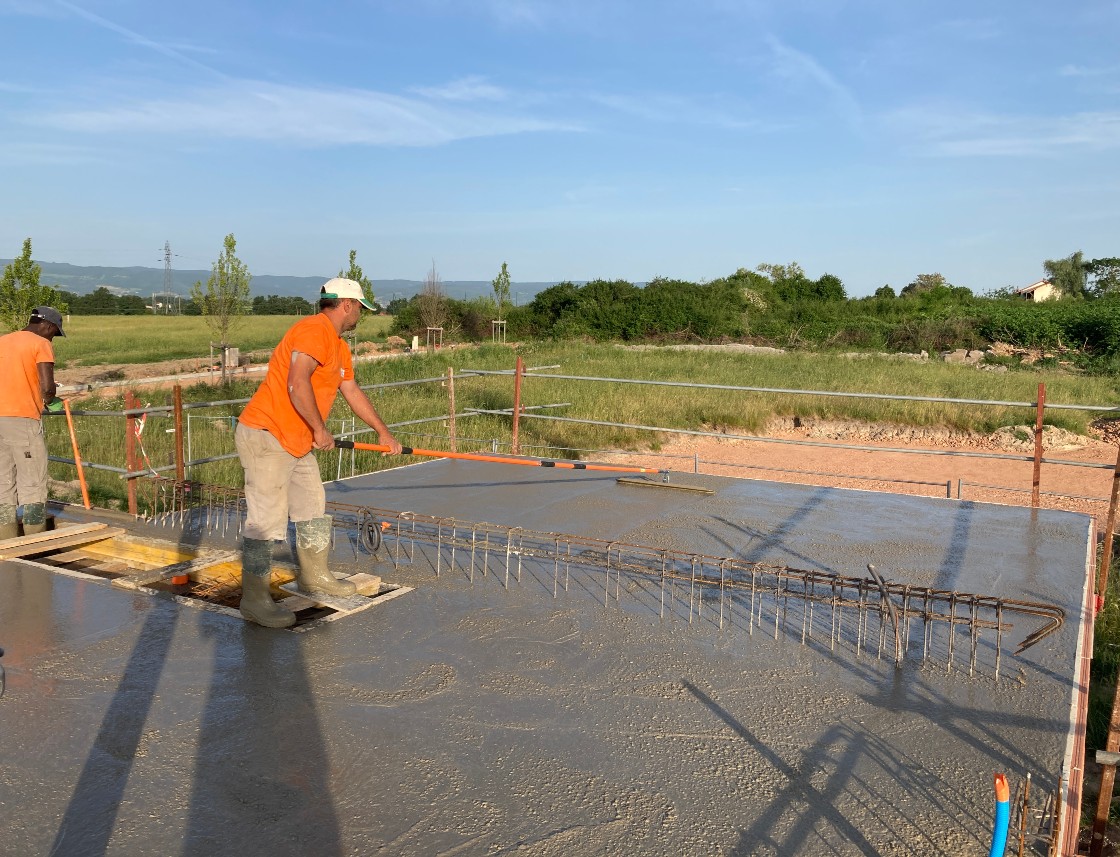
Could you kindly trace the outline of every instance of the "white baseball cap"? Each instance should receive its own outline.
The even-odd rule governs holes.
[[[372,311],[376,308],[366,300],[361,285],[356,281],[344,278],[333,278],[325,283],[321,288],[320,299],[351,299],[358,300],[364,308]]]

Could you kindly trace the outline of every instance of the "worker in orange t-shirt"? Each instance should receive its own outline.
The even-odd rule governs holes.
[[[336,578],[327,567],[332,519],[325,512],[325,492],[313,450],[329,450],[336,446],[324,423],[339,390],[355,414],[378,433],[380,444],[390,447],[388,454],[400,454],[401,446],[354,379],[351,351],[341,335],[355,329],[363,308],[374,309],[365,299],[359,282],[339,277],[326,282],[320,291],[319,313],[302,320],[289,329],[271,355],[266,378],[242,412],[234,438],[244,471],[247,514],[242,543],[242,595],[240,610],[244,617],[265,627],[288,627],[296,621],[293,611],[272,599],[269,589],[272,541],[285,538],[289,519],[295,524],[298,564],[297,587],[306,593],[344,596],[355,594],[354,583]]]
[[[61,313],[52,307],[39,305],[32,312],[28,325],[23,329],[0,337],[0,540],[19,536],[17,508],[23,505],[23,530],[25,535],[42,532],[46,527],[45,511],[47,496],[47,455],[41,418],[45,405],[51,409],[62,402],[55,395],[53,337],[63,334]]]

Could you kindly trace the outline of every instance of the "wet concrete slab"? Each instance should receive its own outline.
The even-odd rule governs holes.
[[[1019,656],[1005,655],[1001,680],[994,680],[990,634],[974,677],[936,662],[896,664],[867,647],[857,655],[848,636],[800,643],[798,607],[749,620],[745,601],[731,602],[721,631],[710,601],[698,616],[679,589],[663,619],[656,586],[624,575],[604,607],[604,574],[575,566],[554,599],[553,563],[526,562],[508,589],[497,565],[471,579],[462,551],[455,562],[418,543],[408,563],[391,539],[370,559],[340,540],[335,566],[369,571],[416,590],[385,605],[299,635],[257,628],[233,618],[16,560],[0,564],[0,645],[7,650],[8,693],[0,702],[0,854],[878,854],[985,855],[992,807],[991,773],[1033,774],[1035,794],[1054,788],[1071,751],[1091,522],[1075,514],[682,474],[670,480],[709,487],[713,494],[617,485],[615,475],[440,461],[334,483],[327,488],[331,502],[523,527],[860,576],[870,561],[890,580],[1059,604],[1068,614],[1062,630]]]

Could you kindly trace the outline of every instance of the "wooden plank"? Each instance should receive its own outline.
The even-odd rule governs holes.
[[[36,534],[21,536],[5,540],[0,540],[0,553],[10,548],[17,548],[26,545],[31,545],[53,540],[71,535],[93,532],[107,528],[107,524],[100,522],[90,524],[71,526],[46,531]]]
[[[108,539],[126,532],[123,528],[113,528],[100,524],[95,531],[77,532],[72,532],[82,528],[74,528],[70,530],[52,531],[60,537],[47,540],[38,540],[21,545],[8,547],[0,549],[0,559],[9,559],[48,553],[61,548],[71,547],[96,541]],[[6,540],[9,544],[17,540]]]
[[[293,611],[297,613],[303,610],[314,608],[318,606],[315,601],[303,595],[288,595],[279,602]]]
[[[240,556],[239,551],[228,551],[214,553],[155,569],[142,571],[112,580],[112,585],[119,588],[132,589],[137,589],[143,586],[184,575],[217,565],[238,560]]]
[[[382,580],[380,576],[360,572],[351,575],[347,578],[356,586],[358,594],[369,597],[376,596],[380,591]]]
[[[296,582],[292,581],[281,585],[280,589],[294,596],[309,600],[321,607],[327,607],[343,613],[347,613],[362,609],[369,605],[369,598],[357,594],[343,597],[326,595],[317,593],[305,593],[300,591]]]

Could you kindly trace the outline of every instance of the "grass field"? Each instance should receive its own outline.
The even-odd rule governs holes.
[[[550,406],[549,413],[584,420],[686,429],[724,428],[743,433],[761,433],[769,417],[842,418],[990,432],[1004,425],[1034,424],[1034,408],[918,401],[919,396],[1026,403],[1036,399],[1039,383],[1046,383],[1048,404],[1112,405],[1118,398],[1117,379],[1064,374],[1056,371],[994,373],[935,361],[920,363],[872,357],[858,360],[808,353],[771,354],[627,349],[579,343],[534,343],[515,349],[497,346],[454,349],[358,364],[358,380],[363,386],[434,378],[431,383],[371,390],[370,395],[387,422],[407,425],[397,430],[406,445],[440,448],[447,443],[448,390],[440,382],[452,366],[458,374],[466,370],[510,371],[519,353],[528,367],[558,367],[541,371],[583,377],[796,390],[845,392],[912,397],[907,400],[826,397],[812,394],[743,392],[688,386],[654,386],[611,382],[526,378],[523,393],[524,406]],[[551,457],[589,457],[589,450],[658,449],[659,434],[641,429],[526,419],[521,424],[521,445],[529,453]],[[261,379],[220,386],[200,384],[184,389],[185,402],[234,401],[230,404],[188,410],[187,441],[192,460],[232,453],[232,422]],[[124,467],[124,418],[79,415],[76,420],[83,459],[102,464]],[[501,410],[513,406],[513,383],[509,375],[457,378],[457,409]],[[512,422],[504,416],[476,415],[459,419],[461,447],[509,449]],[[155,468],[173,461],[174,437],[168,416],[153,413],[142,440]],[[242,475],[236,462],[226,461],[192,467],[192,479],[237,486]],[[162,359],[160,337],[168,332],[158,325],[115,334],[130,341],[137,351],[151,351]],[[1046,422],[1085,434],[1094,412],[1048,410]],[[80,324],[68,343],[76,360],[91,361],[112,337],[84,340]],[[291,318],[264,317],[253,328],[261,347],[271,347]],[[64,420],[46,420],[52,454],[71,458]],[[95,473],[90,480],[107,499],[123,497],[124,486],[116,475]],[[350,472],[351,459],[334,453],[321,456],[324,478]],[[357,473],[398,464],[371,453],[358,453],[352,463]],[[169,405],[171,390],[136,387],[143,406]],[[123,399],[82,400],[81,410],[122,411]],[[338,432],[352,415],[340,398],[331,416]],[[52,465],[54,479],[73,479],[73,467]]]
[[[168,360],[207,357],[215,337],[203,317],[195,316],[74,316],[65,321],[66,336],[54,339],[57,368],[79,365],[86,366],[114,363],[144,363]],[[293,316],[244,316],[232,330],[228,341],[243,352],[272,348],[297,318]],[[356,332],[358,339],[382,340],[392,322],[392,317],[371,315],[364,318]]]

